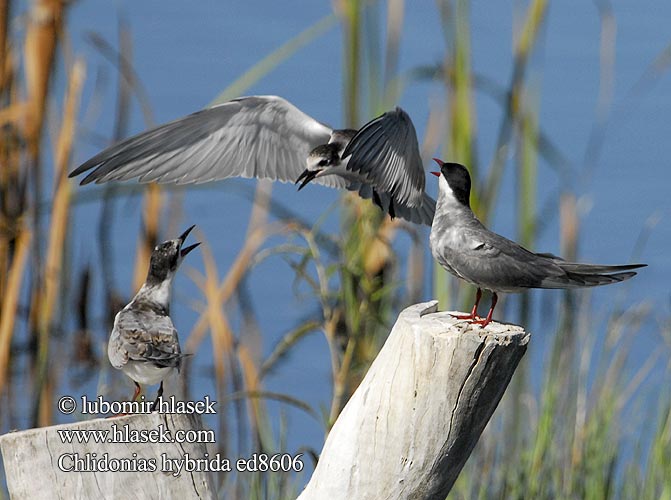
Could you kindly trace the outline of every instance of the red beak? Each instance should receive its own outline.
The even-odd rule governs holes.
[[[441,160],[437,158],[433,158],[434,161],[442,168],[444,164],[445,163]],[[442,172],[430,172],[437,177],[440,177],[441,173]]]

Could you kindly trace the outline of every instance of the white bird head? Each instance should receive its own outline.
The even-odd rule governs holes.
[[[296,180],[296,184],[300,183],[298,190],[302,189],[310,182],[317,177],[325,170],[331,167],[338,165],[341,161],[340,154],[344,146],[336,143],[328,143],[316,147],[309,153],[306,162],[306,168]]]
[[[311,171],[318,171],[336,165],[340,162],[340,153],[343,148],[342,145],[335,143],[329,143],[318,146],[311,151],[308,156],[306,162],[306,168]]]

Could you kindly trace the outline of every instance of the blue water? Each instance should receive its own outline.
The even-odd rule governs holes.
[[[581,219],[580,260],[611,263],[628,262],[640,231],[652,217],[659,217],[643,250],[634,258],[650,264],[629,286],[631,301],[651,300],[660,316],[669,314],[669,248],[671,244],[668,119],[671,114],[671,81],[667,72],[635,98],[626,98],[647,67],[669,42],[668,20],[671,15],[671,4],[659,0],[632,7],[625,2],[613,2],[617,31],[613,112],[597,163],[588,165],[593,175],[585,176],[585,149],[595,117],[599,86],[599,17],[592,2],[553,2],[542,38],[541,51],[532,58],[531,75],[540,96],[540,125],[570,162],[571,175],[561,177],[542,162],[539,174],[539,208],[550,202],[556,214],[555,194],[562,186],[577,192],[585,209]],[[73,54],[86,58],[88,75],[82,102],[84,111],[95,102],[101,106],[97,113],[82,112],[81,132],[88,130],[109,138],[114,118],[115,70],[86,41],[87,32],[94,31],[118,47],[117,19],[126,19],[132,35],[134,67],[148,93],[156,123],[168,121],[203,107],[247,69],[279,45],[331,12],[332,2],[287,0],[280,2],[203,0],[190,2],[128,1],[108,2],[81,1],[71,5],[69,36]],[[342,90],[342,34],[336,27],[306,47],[248,90],[248,94],[279,94],[311,115],[334,126],[343,125]],[[195,222],[210,244],[222,278],[243,243],[250,206],[247,196],[235,188],[186,191],[182,228]],[[281,258],[265,260],[250,276],[249,284],[265,354],[302,317],[317,309],[314,299],[293,295],[293,273]],[[513,23],[521,23],[518,2],[474,2],[471,8],[473,71],[506,86],[511,77]],[[306,338],[285,362],[266,381],[267,390],[285,392],[319,407],[330,404],[331,386],[327,347],[321,334],[315,333]],[[414,2],[406,8],[400,64],[402,71],[444,60],[446,49],[434,2]],[[115,285],[130,294],[137,231],[140,226],[140,203],[137,197],[116,203],[122,218],[114,226]],[[338,193],[314,185],[297,195],[293,186],[274,185],[272,195],[313,223],[337,201]],[[492,160],[502,110],[489,96],[476,95],[478,154],[482,169]],[[99,204],[89,202],[73,211],[74,250],[85,259],[95,260],[99,254],[95,242]],[[413,83],[405,89],[399,103],[411,114],[421,138],[431,104],[443,101],[439,83]],[[289,422],[289,451],[306,444],[320,450],[324,435],[320,424],[298,411],[284,408]],[[509,162],[503,191],[492,223],[493,229],[512,238],[515,234],[513,164]],[[185,273],[179,275],[173,315],[183,338],[197,317],[188,305],[200,293]],[[559,252],[558,216],[552,215],[535,248],[545,251]],[[102,145],[83,132],[78,140],[73,166],[96,153]],[[638,363],[661,341],[653,324],[637,348]],[[212,391],[207,365],[199,371],[192,392],[197,397]],[[605,307],[616,291],[608,288],[596,290],[591,297],[598,306]],[[135,104],[127,132],[136,133],[147,127]],[[94,78],[98,70],[108,75],[101,99],[94,100]],[[532,356],[548,348],[541,336],[532,340]],[[202,272],[203,264],[198,257],[189,257],[191,266]],[[254,187],[254,181],[235,181],[245,192]],[[332,214],[325,227],[335,231],[339,222]],[[62,96],[62,77],[54,91]],[[650,389],[657,383],[651,379],[645,382]],[[431,299],[429,282],[424,297]],[[201,359],[209,359],[207,348]]]

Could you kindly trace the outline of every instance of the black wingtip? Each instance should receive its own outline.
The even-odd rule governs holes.
[[[646,264],[625,264],[627,265],[622,265],[612,266],[612,271],[604,271],[607,272],[617,272],[626,271],[643,268],[649,266]]]
[[[398,115],[404,119],[410,120],[410,118],[408,114],[404,109],[399,106],[396,106],[393,112]]]
[[[97,174],[96,176],[96,172],[94,169],[94,171],[90,173],[81,180],[79,184],[83,186],[94,182],[97,182],[98,178]]]
[[[80,165],[68,174],[68,178],[73,178],[78,176],[93,168],[96,164],[91,162],[91,160],[89,160]]]

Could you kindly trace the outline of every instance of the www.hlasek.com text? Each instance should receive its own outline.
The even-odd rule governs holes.
[[[136,453],[132,453],[131,457],[122,458],[110,457],[107,452],[99,456],[95,453],[80,454],[76,453],[66,453],[59,456],[57,465],[61,471],[68,472],[155,472],[159,470],[165,473],[169,473],[176,477],[185,472],[231,472],[234,466],[237,472],[300,472],[304,467],[301,454],[293,455],[286,453],[279,453],[271,455],[264,453],[253,454],[248,458],[239,458],[233,461],[222,456],[218,453],[212,456],[206,453],[201,457],[195,457],[187,453],[180,457],[174,458],[169,457],[167,453],[162,453],[159,458],[153,457],[147,458],[141,457]]]
[[[81,396],[81,413],[94,415],[103,414],[148,414],[152,413],[153,401],[149,401],[142,398],[136,401],[106,401],[101,395],[91,401],[85,396]],[[205,395],[204,400],[194,401],[184,401],[176,400],[175,396],[171,396],[167,398],[160,397],[158,403],[156,410],[160,413],[171,414],[216,414],[215,406],[217,402],[209,399],[211,398]]]
[[[149,429],[141,429],[131,428],[129,424],[119,426],[114,422],[109,429],[78,429],[66,428],[57,430],[59,436],[62,443],[78,444],[124,443],[140,444],[149,443],[216,443],[214,430],[206,429],[176,429],[172,431],[162,423],[155,428]]]

